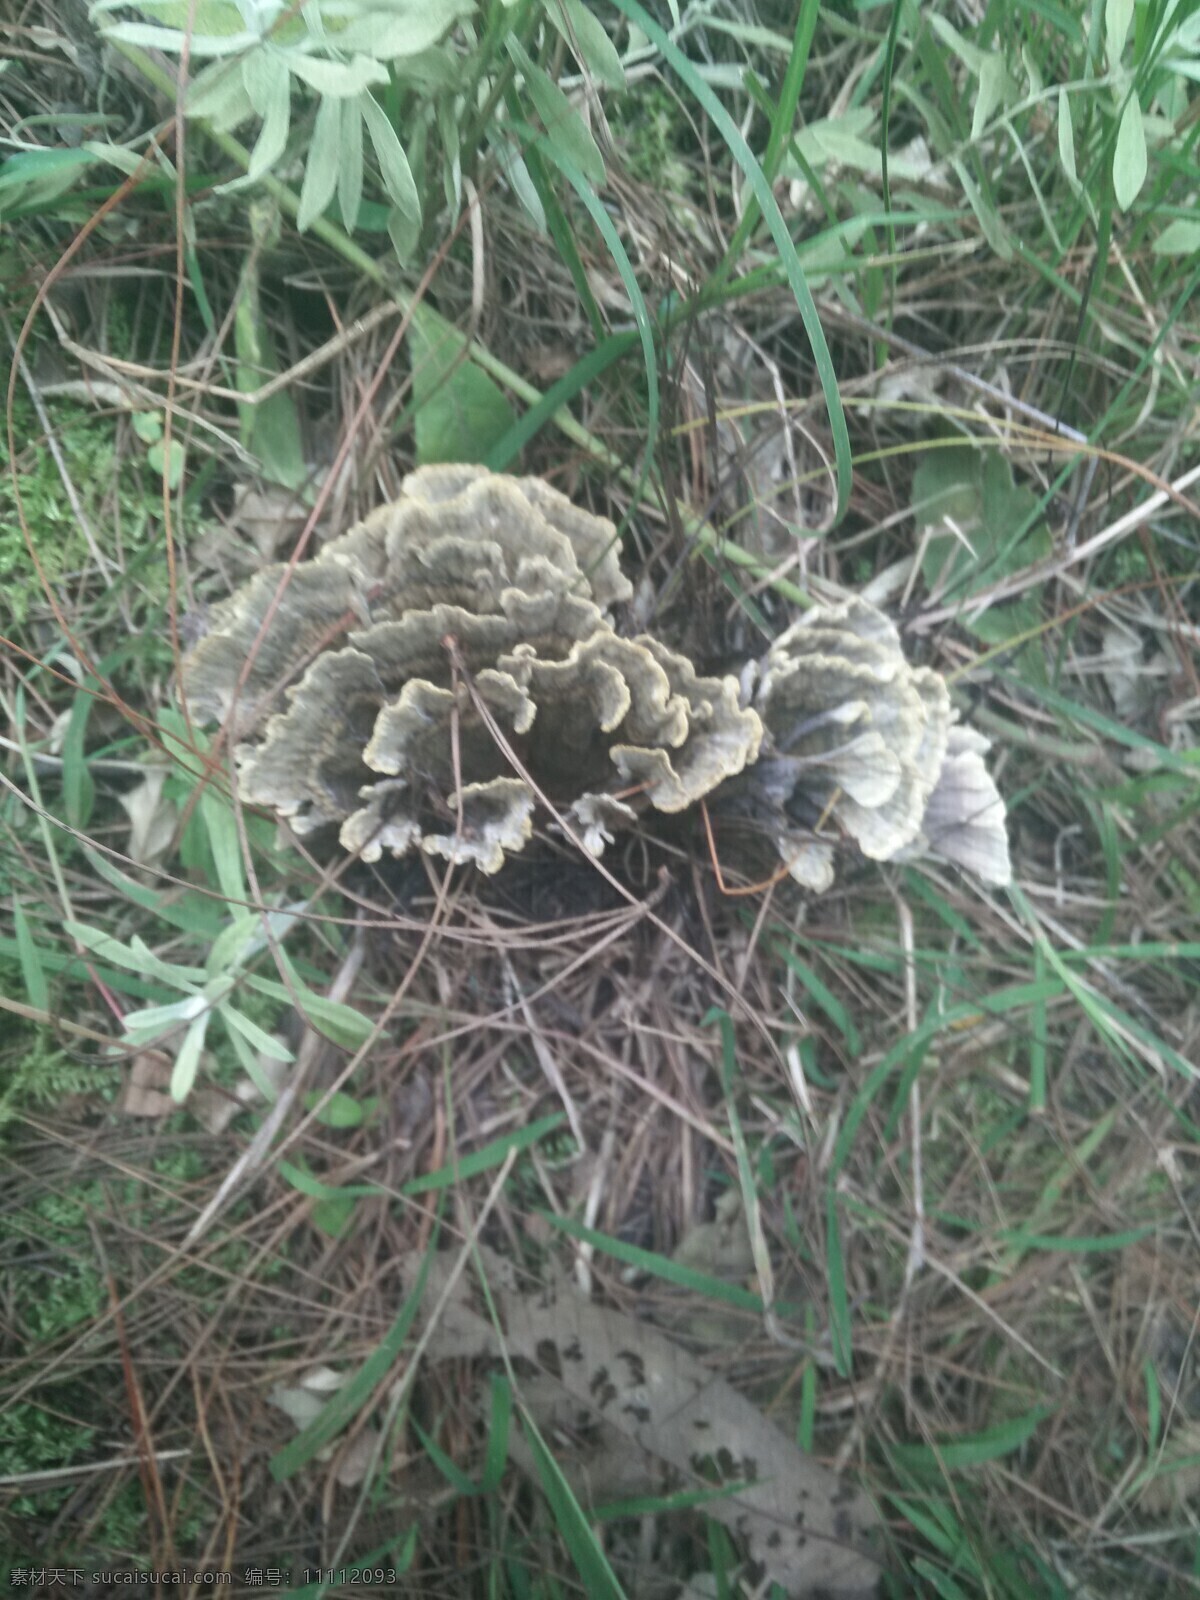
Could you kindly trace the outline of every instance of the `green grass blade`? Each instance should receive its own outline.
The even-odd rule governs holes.
[[[846,421],[838,390],[837,376],[814,302],[789,231],[764,172],[729,114],[691,63],[636,0],[613,0],[616,9],[645,33],[711,119],[750,186],[776,246],[809,341],[826,408],[834,447],[838,490],[837,521],[848,508],[852,477],[852,455]]]
[[[603,1234],[571,1218],[540,1209],[536,1212],[551,1225],[574,1238],[590,1244],[616,1259],[665,1281],[726,1304],[736,1309],[762,1314],[765,1308],[760,1297],[735,1285],[699,1272],[660,1255]]]
[[[575,190],[588,212],[609,251],[629,300],[642,349],[646,383],[646,427],[641,478],[633,497],[638,499],[654,461],[660,418],[660,402],[656,353],[651,319],[634,269],[615,226],[588,179],[567,155],[545,136],[528,127],[521,127],[522,133],[563,175]]]
[[[436,1233],[431,1241],[414,1284],[384,1339],[358,1369],[332,1396],[319,1415],[291,1441],[270,1459],[269,1468],[275,1480],[281,1482],[293,1476],[334,1439],[367,1402],[396,1360],[414,1323],[427,1280],[436,1242]]]
[[[852,1325],[845,1275],[845,1266],[836,1194],[831,1185],[826,1195],[826,1270],[829,1293],[829,1321],[832,1353],[838,1375],[846,1379],[851,1375],[853,1354]]]
[[[592,1531],[590,1524],[528,1410],[521,1407],[522,1423],[551,1512],[583,1582],[585,1593],[594,1600],[625,1600],[625,1594]]]
[[[530,407],[492,447],[486,455],[484,464],[494,471],[505,471],[528,442],[575,397],[625,355],[639,341],[639,333],[631,330],[611,335],[573,365],[569,372],[556,382],[537,403]]]
[[[491,1494],[498,1488],[509,1453],[509,1440],[513,1408],[513,1391],[506,1374],[495,1373],[490,1376],[490,1415],[487,1450],[479,1487],[480,1494]]]
[[[916,1445],[892,1445],[889,1453],[897,1462],[915,1472],[927,1472],[941,1475],[945,1472],[978,1466],[991,1461],[1002,1459],[1021,1448],[1054,1412],[1051,1406],[1040,1406],[1027,1413],[967,1438],[951,1440],[934,1446]]]
[[[561,1126],[565,1119],[564,1113],[558,1112],[546,1116],[523,1128],[518,1129],[434,1171],[410,1180],[401,1188],[401,1193],[409,1197],[434,1190],[456,1187],[459,1182],[503,1164],[511,1152],[521,1152],[536,1144],[548,1133]]]
[[[12,901],[18,959],[28,1004],[41,1012],[49,1013],[49,986],[39,950],[20,901],[14,892]]]

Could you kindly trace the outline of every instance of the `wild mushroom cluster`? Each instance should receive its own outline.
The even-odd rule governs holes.
[[[892,623],[862,600],[809,612],[773,645],[764,663],[738,678],[702,676],[688,658],[648,633],[626,638],[615,627],[611,609],[632,598],[611,523],[579,509],[543,481],[455,465],[422,468],[405,478],[400,496],[294,569],[267,567],[213,610],[209,631],[183,662],[182,688],[194,714],[229,724],[243,801],[271,808],[301,835],[336,823],[342,847],[368,861],[418,850],[493,874],[530,839],[537,807],[595,856],[649,809],[675,814],[701,801],[753,804],[794,878],[814,890],[830,886],[836,841],[848,836],[875,860],[932,851],[999,885],[1010,877],[1003,804],[983,763],[986,740],[955,723],[945,682],[935,671],[908,665]]]

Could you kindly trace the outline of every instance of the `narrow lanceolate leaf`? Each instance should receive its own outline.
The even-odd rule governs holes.
[[[307,83],[323,97],[347,98],[360,94],[372,84],[382,84],[388,81],[388,71],[377,62],[364,55],[356,55],[347,63],[290,52],[287,64],[292,74]]]
[[[181,1103],[186,1099],[194,1084],[203,1048],[207,1026],[211,1011],[207,1011],[196,1017],[189,1026],[173,1066],[170,1087],[171,1098],[177,1103]]]
[[[123,1032],[133,1043],[144,1043],[195,1019],[209,1011],[208,1003],[203,994],[192,994],[183,999],[164,1005],[141,1008],[127,1013],[122,1020]]]
[[[498,138],[492,141],[493,148],[518,200],[526,211],[538,231],[544,236],[547,232],[547,221],[542,203],[524,160],[516,144],[506,138]]]
[[[363,93],[358,102],[378,160],[385,189],[394,203],[406,216],[420,220],[420,202],[407,158],[391,122],[371,94]]]
[[[22,976],[28,1003],[36,1009],[46,1013],[49,1008],[49,989],[39,950],[20,902],[14,894],[12,901],[16,939]]]
[[[144,48],[161,50],[170,53],[180,53],[188,36],[181,30],[131,22],[123,22],[104,27],[104,37]],[[258,43],[258,35],[245,32],[237,35],[221,36],[193,34],[190,39],[190,53],[194,58],[232,55]]]
[[[263,47],[250,53],[242,63],[243,82],[248,96],[255,110],[263,119],[262,128],[251,154],[246,176],[248,181],[254,181],[270,171],[283,152],[286,145],[290,122],[290,88],[288,71],[282,55],[269,47]]]
[[[977,140],[990,122],[995,111],[1004,104],[1011,88],[1011,82],[1002,56],[989,54],[982,63],[979,78],[979,86],[974,110],[971,134],[972,140]]]
[[[1060,160],[1064,171],[1073,190],[1078,190],[1073,123],[1069,96],[1065,88],[1060,88],[1058,95],[1058,144]]]
[[[364,51],[377,61],[394,60],[416,55],[435,45],[459,18],[470,14],[474,9],[473,0],[409,0],[397,5],[393,1],[385,10],[361,8],[363,14],[351,17],[336,37],[339,48]]]
[[[341,101],[341,163],[338,180],[338,200],[346,230],[352,233],[356,226],[362,198],[363,166],[362,120],[359,99]]]
[[[342,118],[341,106],[337,99],[327,98],[321,101],[314,125],[297,215],[297,228],[302,233],[327,209],[337,187],[341,154],[339,143]]]
[[[190,82],[187,94],[187,115],[195,117],[204,117],[217,131],[230,132],[253,113],[254,108],[244,86],[240,62],[220,61],[206,68]]]
[[[257,1050],[268,1059],[281,1062],[290,1062],[295,1059],[294,1054],[280,1040],[269,1034],[227,1000],[218,1007],[219,1013],[225,1023],[243,1037]]]
[[[210,35],[222,37],[243,36],[249,27],[253,38],[259,38],[254,12],[246,7],[240,7],[232,0],[142,0],[137,9],[155,17],[161,24],[180,30],[188,29],[199,35]],[[92,20],[125,7],[128,0],[94,0],[89,12]]]
[[[618,89],[625,88],[625,75],[619,54],[600,21],[580,0],[552,0],[546,9],[549,18],[593,77],[608,87]]]
[[[1105,29],[1108,58],[1110,68],[1116,66],[1121,57],[1134,12],[1134,0],[1106,0],[1105,9]]]
[[[248,898],[242,863],[241,842],[230,803],[210,788],[202,793],[199,805],[200,814],[207,833],[221,890],[232,902],[243,902]]]
[[[1132,93],[1126,105],[1118,132],[1113,163],[1113,188],[1116,201],[1122,211],[1128,210],[1140,192],[1147,174],[1147,152],[1141,108],[1136,93]]]
[[[407,264],[416,248],[420,237],[420,217],[415,218],[407,214],[398,207],[392,206],[389,210],[387,220],[387,230],[399,261],[402,265]]]
[[[65,932],[83,948],[114,965],[160,979],[177,988],[184,988],[193,983],[202,983],[207,976],[203,968],[164,963],[153,956],[139,939],[136,949],[127,946],[108,934],[90,925],[68,921],[64,925]]]
[[[556,83],[532,59],[513,33],[506,41],[509,53],[522,74],[526,91],[551,139],[560,144],[564,152],[592,184],[601,185],[605,180],[604,162],[598,147],[579,114]]]

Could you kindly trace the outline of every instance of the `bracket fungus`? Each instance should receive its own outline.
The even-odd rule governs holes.
[[[988,743],[979,733],[956,726],[945,679],[931,669],[912,666],[903,655],[899,633],[883,614],[859,598],[835,606],[814,608],[784,633],[769,650],[755,699],[768,733],[770,750],[752,779],[779,816],[778,849],[796,879],[810,889],[825,890],[833,880],[833,844],[820,836],[823,825],[834,821],[870,859],[887,860],[932,853],[957,863],[994,886],[1008,883],[1010,872],[1003,803],[981,760]]]
[[[619,634],[609,612],[633,593],[619,566],[614,525],[578,508],[543,481],[456,465],[422,468],[405,478],[400,496],[293,569],[269,566],[214,609],[210,630],[182,663],[182,688],[196,714],[225,720],[232,731],[243,799],[275,810],[299,835],[337,824],[342,847],[368,861],[417,849],[491,874],[528,842],[538,804],[545,800],[585,849],[596,856],[648,808],[679,813],[708,796],[753,798],[797,881],[824,890],[834,875],[830,822],[876,860],[934,851],[998,885],[1009,880],[1003,804],[981,760],[986,740],[954,725],[947,686],[936,672],[907,663],[894,625],[861,599],[811,612],[784,633],[767,655],[751,705],[734,677],[709,677],[656,637]]]
[[[211,630],[183,662],[182,689],[197,712],[231,722],[244,800],[273,808],[300,835],[336,822],[343,846],[368,861],[417,849],[493,873],[529,839],[538,796],[547,798],[595,855],[647,805],[668,813],[683,810],[757,757],[763,731],[757,712],[740,704],[736,679],[699,677],[691,662],[654,639],[618,635],[607,610],[633,593],[618,563],[613,524],[580,510],[541,480],[512,478],[458,465],[422,468],[405,479],[401,495],[291,572],[269,567],[214,610]]]

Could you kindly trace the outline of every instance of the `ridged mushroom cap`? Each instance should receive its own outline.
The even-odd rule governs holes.
[[[991,883],[1008,882],[1003,804],[981,760],[981,737],[954,726],[949,693],[942,675],[906,661],[897,629],[880,611],[860,599],[810,611],[779,638],[769,652],[755,700],[768,732],[768,752],[760,770],[760,788],[782,813],[778,846],[794,877],[810,888],[824,889],[833,881],[832,844],[802,830],[802,824],[823,831],[836,825],[871,859],[886,860],[912,854],[937,853],[959,862]]]
[[[492,873],[529,839],[538,793],[578,825],[586,848],[596,854],[645,807],[680,811],[756,758],[763,731],[757,713],[740,705],[736,680],[699,677],[690,661],[651,638],[627,639],[616,633],[605,607],[633,593],[618,566],[613,525],[582,511],[540,480],[503,477],[472,466],[425,468],[406,479],[401,495],[294,570],[268,568],[214,610],[213,629],[183,662],[182,687],[197,711],[232,718],[242,796],[274,810],[300,834],[337,823],[343,846],[369,860],[418,848]]]

